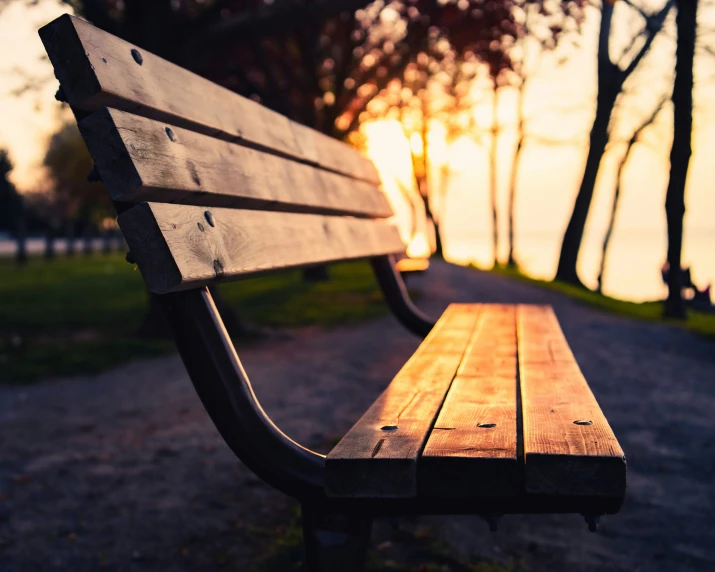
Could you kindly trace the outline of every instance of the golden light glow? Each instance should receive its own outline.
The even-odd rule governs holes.
[[[589,9],[580,48],[575,48],[564,64],[547,57],[529,85],[524,102],[528,134],[519,165],[515,214],[516,257],[525,272],[538,277],[553,278],[560,243],[583,171],[588,133],[593,117],[597,75],[595,51],[598,34],[599,10]],[[429,206],[441,226],[446,259],[488,267],[493,264],[488,151],[492,141],[493,99],[489,82],[476,82],[467,92],[468,104],[448,113],[451,125],[444,124],[445,117],[432,115],[427,129]],[[0,147],[8,147],[16,167],[11,176],[21,191],[37,189],[47,137],[59,124],[54,96],[57,85],[36,32],[37,28],[69,9],[57,0],[40,0],[36,2],[8,2],[0,18],[0,47],[6,56],[0,63]],[[664,118],[634,150],[624,175],[624,182],[604,290],[606,294],[634,300],[653,299],[665,294],[658,271],[666,253],[664,203],[672,125],[670,110],[666,110]],[[395,79],[361,117],[366,151],[376,164],[401,233],[412,256],[426,255],[431,248],[430,230],[424,223],[424,204],[416,188],[410,151],[422,158],[420,90],[406,88]],[[715,196],[709,183],[715,178],[715,162],[710,160],[715,130],[712,108],[715,97],[715,82],[696,81],[694,151],[688,176],[683,261],[693,267],[693,279],[698,285],[715,281],[715,259],[711,254],[715,237]],[[577,270],[588,285],[594,287],[603,235],[613,199],[614,183],[623,145],[614,145],[604,156]],[[625,138],[632,125],[620,126],[622,117],[635,123],[650,104],[647,95],[672,88],[672,39],[675,35],[672,22],[654,47],[653,63],[645,62],[643,85],[650,89],[626,90],[616,127]],[[497,175],[498,229],[501,244],[505,244],[509,192],[516,139],[516,90],[502,87],[498,100]],[[384,10],[373,31],[372,22],[380,13],[376,3],[359,12],[369,33],[383,33],[385,27],[399,25],[394,14]],[[47,84],[34,94],[11,96],[25,81],[20,70],[32,77],[48,77]],[[705,80],[713,75],[714,59],[705,54],[696,60],[696,76]],[[372,84],[356,86],[352,78],[345,79],[347,89],[357,88],[361,97],[371,97],[376,89]],[[367,64],[379,65],[376,52],[355,53]],[[419,81],[420,71],[414,65],[405,71],[406,82]],[[713,11],[703,8],[698,19],[707,26],[715,17]],[[352,115],[344,114],[335,121],[342,130],[351,125]],[[333,93],[319,99],[320,105],[335,105]],[[503,245],[498,253],[502,261],[506,255]],[[650,85],[648,74],[659,80]],[[703,46],[713,41],[704,35]]]

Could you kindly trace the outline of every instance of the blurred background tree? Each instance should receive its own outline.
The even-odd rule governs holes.
[[[649,52],[657,35],[661,31],[672,6],[672,0],[668,0],[663,7],[653,13],[629,0],[621,0],[634,11],[639,26],[619,54],[615,55],[612,51],[612,27],[614,11],[614,1],[602,1],[597,56],[597,91],[596,110],[590,133],[588,152],[583,175],[568,225],[564,233],[556,275],[556,279],[576,285],[583,286],[576,269],[577,261],[592,200],[599,168],[609,140],[611,121],[614,108],[626,82]]]
[[[74,253],[74,238],[78,222],[85,240],[85,252],[91,251],[90,243],[97,229],[104,228],[107,232],[108,221],[114,218],[115,214],[108,193],[101,183],[89,180],[88,176],[92,170],[93,162],[86,148],[75,122],[66,123],[50,138],[43,163],[47,170],[51,195],[45,199],[45,211],[49,220],[63,221]]]
[[[27,263],[26,237],[27,229],[27,211],[24,198],[17,191],[8,177],[13,167],[12,163],[6,150],[0,148],[0,231],[5,231],[15,238],[16,246],[15,261],[21,264]]]
[[[677,29],[677,41],[675,75],[672,96],[674,112],[674,127],[673,142],[670,157],[670,173],[665,206],[668,230],[667,273],[668,296],[665,303],[664,315],[670,318],[683,319],[687,317],[682,292],[684,286],[681,270],[681,260],[683,236],[683,219],[685,212],[685,190],[692,150],[694,63],[697,23],[698,0],[675,0],[677,11],[676,23]]]

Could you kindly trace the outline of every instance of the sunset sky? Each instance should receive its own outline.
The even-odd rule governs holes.
[[[568,219],[585,161],[588,130],[593,117],[596,89],[596,39],[599,11],[590,12],[579,49],[570,50],[566,62],[560,65],[548,57],[527,95],[528,131],[537,136],[527,143],[520,168],[517,202],[517,258],[529,274],[550,279],[553,275],[561,236]],[[62,113],[53,98],[57,87],[36,29],[67,10],[54,0],[41,0],[32,8],[17,0],[0,13],[0,48],[5,56],[0,63],[0,146],[8,148],[16,168],[11,178],[24,192],[41,186],[42,172],[40,166],[48,135],[57,127]],[[665,293],[657,272],[665,259],[666,241],[664,202],[672,127],[672,109],[668,104],[633,153],[629,163],[606,276],[605,293],[634,300],[653,299]],[[431,132],[434,166],[447,162],[451,175],[445,214],[445,253],[453,260],[490,266],[487,147],[465,136],[447,148],[438,126]],[[688,183],[684,263],[692,265],[695,283],[715,282],[715,193],[710,185],[715,176],[715,163],[712,159],[715,126],[715,57],[699,50],[696,70],[694,151]],[[657,39],[643,69],[629,83],[613,132],[628,137],[636,124],[650,113],[655,103],[672,88],[674,34],[672,13],[664,34]],[[412,185],[408,144],[396,122],[380,121],[363,126],[368,140],[368,153],[375,162],[398,211],[408,214],[398,197],[397,181]],[[595,273],[600,260],[600,246],[613,195],[616,168],[625,147],[615,143],[605,157],[588,226],[585,246],[579,261],[579,271],[589,286],[595,286]],[[500,231],[505,231],[507,190],[514,140],[514,93],[506,89],[500,93],[499,122],[505,127],[499,139],[500,169]],[[618,3],[613,21],[620,23],[612,40],[614,48],[620,46],[630,21],[627,6]],[[19,97],[11,93],[26,82],[26,78],[40,79],[40,87]],[[704,8],[700,15],[701,23],[715,20],[711,10]],[[565,141],[558,145],[539,143],[538,136]]]

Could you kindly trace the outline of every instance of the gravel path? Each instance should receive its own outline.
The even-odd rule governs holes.
[[[234,459],[203,411],[177,356],[134,363],[95,377],[50,380],[27,387],[0,386],[0,570],[7,572],[34,570],[249,570],[276,528],[290,513],[292,502],[265,486]],[[423,292],[420,305],[436,315],[451,301],[552,303],[580,364],[626,453],[629,465],[629,494],[621,514],[607,518],[599,534],[590,534],[579,516],[506,516],[498,533],[490,534],[480,518],[429,517],[406,525],[428,527],[462,557],[510,562],[525,570],[715,570],[715,489],[712,484],[715,469],[715,343],[678,329],[605,315],[577,304],[560,295],[500,277],[436,262],[425,276],[413,280]],[[418,342],[388,317],[349,328],[299,330],[238,349],[265,409],[290,436],[324,453],[361,415],[416,347]]]

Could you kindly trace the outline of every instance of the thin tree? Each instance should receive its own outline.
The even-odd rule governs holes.
[[[550,12],[545,11],[540,4],[521,3],[522,25],[516,42],[511,50],[513,66],[510,85],[517,89],[516,116],[516,140],[510,176],[507,224],[507,238],[508,244],[507,267],[517,267],[515,255],[515,214],[520,161],[526,140],[527,119],[525,115],[525,102],[527,92],[533,78],[539,75],[544,53],[553,52],[558,47],[565,49],[577,46],[576,40],[569,46],[562,47],[565,37],[580,34],[584,18],[584,3],[578,4],[562,3]],[[558,65],[565,63],[569,57],[566,51],[557,61]]]
[[[492,247],[494,263],[498,265],[498,216],[497,207],[498,185],[498,142],[502,127],[498,118],[499,93],[502,87],[508,85],[510,77],[519,76],[518,86],[520,90],[518,128],[520,134],[523,129],[523,94],[526,86],[525,47],[526,43],[533,40],[539,43],[542,50],[554,50],[570,31],[579,32],[584,18],[584,10],[587,3],[583,0],[554,2],[515,0],[511,2],[493,2],[479,3],[487,31],[473,44],[476,58],[485,64],[492,88],[492,114],[490,127],[489,170],[489,198],[492,223]],[[509,252],[508,263],[514,265],[513,236],[516,183],[516,170],[512,168],[508,225]],[[516,166],[523,146],[522,136],[518,136],[514,160]],[[529,26],[531,18],[535,23]]]
[[[665,207],[668,231],[668,242],[667,261],[669,270],[667,279],[668,295],[664,307],[664,315],[669,318],[686,319],[686,311],[682,293],[681,257],[683,234],[683,219],[685,211],[685,188],[692,150],[693,72],[697,19],[698,0],[676,0],[677,12],[676,20],[677,36],[676,61],[675,69],[676,75],[673,88],[672,99],[674,111],[674,126],[673,143],[670,156],[670,174],[666,197]]]
[[[661,30],[672,5],[672,0],[668,0],[663,8],[654,14],[650,14],[637,7],[629,0],[622,0],[627,4],[637,10],[645,23],[641,32],[615,62],[611,56],[610,41],[614,6],[612,2],[606,1],[602,2],[597,57],[597,68],[598,72],[596,111],[589,138],[589,148],[582,180],[563,239],[557,268],[556,279],[576,285],[583,286],[576,270],[576,266],[585,227],[592,200],[599,167],[608,142],[611,117],[616,101],[625,83],[649,51],[656,36]],[[628,61],[630,54],[639,37],[643,39],[643,44]]]
[[[604,236],[601,260],[597,282],[597,292],[602,292],[608,253],[622,192],[624,167],[628,164],[630,159],[632,150],[640,140],[645,129],[653,124],[669,98],[663,98],[658,103],[651,114],[643,120],[633,133],[631,137],[626,143],[626,150],[618,165],[616,180],[616,187],[614,193],[614,198],[612,203],[608,226]]]

